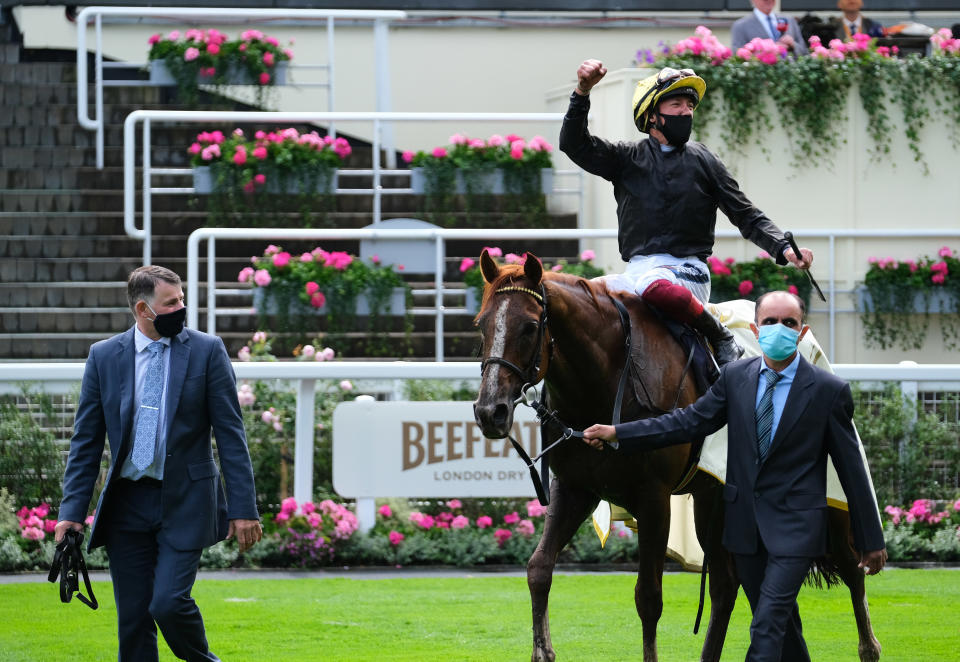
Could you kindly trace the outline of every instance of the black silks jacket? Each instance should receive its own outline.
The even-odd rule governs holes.
[[[787,264],[782,252],[787,243],[778,227],[747,199],[720,159],[700,143],[691,142],[671,152],[662,152],[658,141],[652,138],[638,142],[610,142],[589,134],[587,119],[590,106],[589,98],[573,93],[560,133],[560,149],[584,170],[612,182],[617,206],[620,254],[625,262],[634,256],[663,253],[681,257],[695,255],[704,261],[713,251],[717,208],[721,210],[740,231],[742,236],[774,256],[778,264]]]

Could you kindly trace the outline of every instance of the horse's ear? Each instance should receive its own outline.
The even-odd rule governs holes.
[[[485,247],[480,257],[481,272],[486,282],[490,283],[494,282],[499,274],[500,269],[496,262],[489,254],[488,250]]]
[[[543,267],[539,258],[530,252],[525,253],[524,266],[524,272],[527,278],[535,284],[535,285],[540,283],[543,275]]]

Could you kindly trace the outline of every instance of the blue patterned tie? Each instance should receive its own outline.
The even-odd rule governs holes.
[[[779,37],[779,32],[773,18],[771,14],[768,14],[767,17],[773,41],[777,41]]]
[[[756,410],[756,417],[758,448],[758,462],[763,463],[770,448],[772,426],[774,417],[773,394],[775,386],[783,375],[772,370],[766,370],[762,373],[766,380],[766,386]]]
[[[134,445],[132,452],[132,461],[137,470],[142,471],[154,461],[155,448],[159,418],[159,411],[164,384],[163,375],[163,354],[164,344],[158,341],[148,344],[147,348],[152,354],[146,372]]]

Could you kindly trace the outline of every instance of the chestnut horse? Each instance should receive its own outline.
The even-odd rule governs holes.
[[[698,395],[681,347],[638,297],[609,291],[602,283],[544,270],[539,260],[528,253],[524,265],[498,265],[484,250],[480,267],[487,283],[476,324],[482,334],[482,380],[474,410],[477,423],[487,438],[505,438],[511,433],[514,407],[525,385],[541,381],[547,407],[565,425],[579,431],[596,422],[612,422],[620,374],[627,360],[624,332],[613,297],[627,301],[632,325],[632,357],[640,387],[627,389],[622,404],[622,421],[645,417],[693,402]],[[643,660],[657,661],[656,630],[662,611],[662,577],[670,522],[670,496],[684,478],[698,440],[645,453],[626,455],[597,452],[574,437],[549,450],[549,464],[555,475],[549,489],[550,501],[542,537],[527,566],[533,621],[533,661],[538,662],[555,660],[549,629],[548,598],[556,557],[602,498],[623,507],[637,519],[639,559],[634,603],[642,623]],[[710,525],[718,518],[719,482],[700,471],[681,491],[693,495],[696,535],[709,560],[711,608],[701,660],[719,661],[739,585],[731,558],[721,544],[722,525]],[[860,638],[859,655],[864,662],[879,659],[880,646],[871,631],[862,576],[849,540],[849,520],[844,511],[831,509],[831,540],[836,572],[850,588]],[[563,429],[547,417],[541,431],[544,446],[562,436]]]

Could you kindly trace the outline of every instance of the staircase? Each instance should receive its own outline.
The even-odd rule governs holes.
[[[123,233],[122,124],[128,113],[138,109],[181,109],[169,89],[150,87],[105,87],[105,169],[96,170],[94,133],[81,128],[76,119],[76,69],[74,52],[31,52],[22,50],[20,37],[6,10],[0,23],[0,253],[0,360],[85,360],[90,344],[130,327],[132,320],[124,295],[128,272],[142,264],[142,243]],[[192,231],[208,223],[205,198],[153,196],[153,263],[169,267],[186,278],[186,238]],[[257,319],[244,311],[251,306],[249,294],[217,296],[218,309],[234,309],[233,314],[218,314],[218,331],[233,356],[257,328]],[[155,168],[188,166],[186,150],[198,127],[153,127],[152,161]],[[237,289],[236,274],[271,241],[217,241],[217,287]],[[322,227],[362,228],[372,222],[372,196],[339,196],[331,212],[314,216]],[[445,320],[445,354],[449,360],[472,359],[477,337],[469,316],[448,316]],[[408,337],[412,357],[434,357],[434,317],[417,315]],[[462,287],[457,268],[461,256],[476,256],[485,242],[457,242],[448,248],[446,279],[450,287]],[[416,196],[398,195],[383,199],[384,218],[405,217],[423,218]],[[573,256],[577,242],[546,241],[524,246],[504,246],[504,250],[533,250],[542,256]],[[299,209],[280,209],[270,219],[273,226],[300,227],[304,224]],[[351,139],[354,151],[348,164],[355,169],[372,166],[371,147]],[[494,212],[473,222],[476,227],[503,226],[504,220]],[[432,277],[407,277],[415,291],[433,287]],[[550,219],[551,227],[576,227],[573,215]],[[154,178],[155,186],[185,186],[183,178]],[[356,244],[341,246],[322,241],[324,248],[359,253]],[[316,244],[286,242],[283,247],[291,251],[312,249]],[[433,303],[429,296],[415,296],[415,306],[425,307]],[[397,178],[384,186],[406,186],[406,179]],[[199,301],[187,301],[193,307],[206,301],[202,284]],[[200,329],[206,329],[205,309],[200,307]],[[451,296],[446,305],[461,306],[463,302]],[[351,178],[349,187],[371,186]],[[224,99],[209,99],[223,108]],[[206,274],[204,259],[199,272]],[[391,335],[405,336],[399,329]]]

